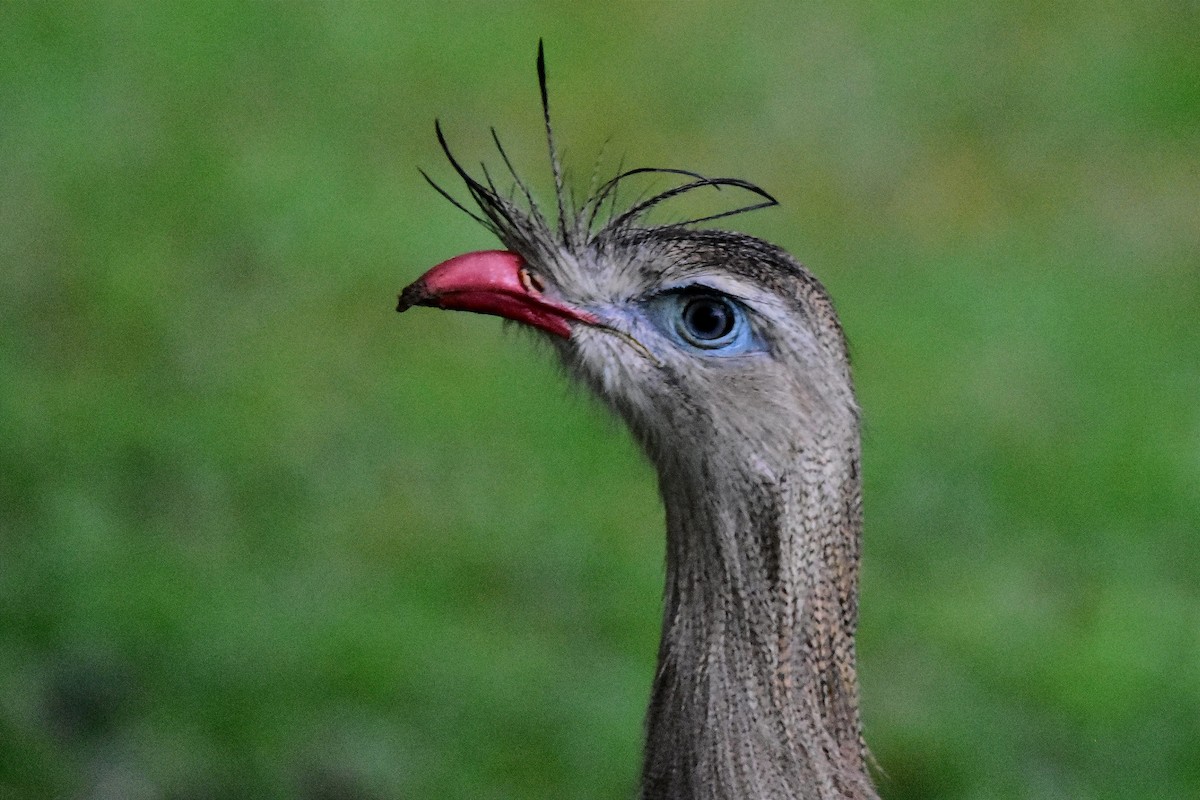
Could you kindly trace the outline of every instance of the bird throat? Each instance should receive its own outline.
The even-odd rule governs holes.
[[[851,442],[815,442],[803,449],[784,478],[731,472],[728,464],[660,471],[660,486],[666,507],[668,547],[662,638],[649,712],[641,797],[645,800],[876,798],[869,776],[859,717],[854,637],[857,620],[857,577],[861,520],[857,430]]]

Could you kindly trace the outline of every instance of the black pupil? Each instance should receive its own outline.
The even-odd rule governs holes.
[[[690,301],[684,309],[683,317],[688,329],[696,338],[704,340],[716,340],[730,333],[734,325],[734,317],[732,311],[726,303],[712,298],[699,298]]]

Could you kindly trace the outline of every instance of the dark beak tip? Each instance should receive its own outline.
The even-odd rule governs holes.
[[[396,311],[401,313],[415,306],[428,303],[432,297],[423,281],[419,280],[404,289],[398,296],[398,300]]]

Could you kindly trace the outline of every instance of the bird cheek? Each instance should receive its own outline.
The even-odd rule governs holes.
[[[586,384],[604,401],[615,408],[618,403],[634,398],[642,393],[649,382],[645,367],[645,359],[634,356],[629,345],[609,330],[598,327],[582,326],[577,329],[569,342],[563,342],[560,348],[567,366],[572,375]]]

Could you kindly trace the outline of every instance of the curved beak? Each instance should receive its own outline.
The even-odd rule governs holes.
[[[469,253],[452,258],[432,268],[400,293],[396,311],[401,312],[417,305],[495,315],[526,324],[565,338],[571,335],[571,321],[593,325],[599,324],[599,320],[590,313],[544,296],[541,280],[528,269],[519,255],[508,251],[493,250]]]

